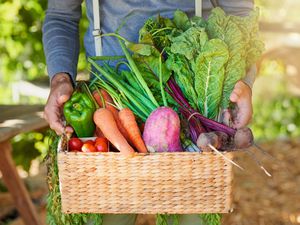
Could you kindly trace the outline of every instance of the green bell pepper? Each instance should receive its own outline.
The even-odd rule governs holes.
[[[79,92],[75,91],[72,95],[70,99],[64,104],[63,110],[65,118],[68,124],[72,126],[75,132],[78,137],[90,137],[94,135],[95,127],[95,125],[93,121],[93,114],[96,109],[94,102],[91,100],[87,94],[83,92]]]

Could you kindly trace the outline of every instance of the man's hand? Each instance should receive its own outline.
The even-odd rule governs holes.
[[[235,86],[230,96],[230,100],[234,103],[236,104],[236,106],[233,112],[233,123],[233,127],[237,129],[245,126],[251,121],[253,112],[252,109],[252,91],[250,87],[242,81],[238,81]]]
[[[62,119],[63,113],[63,106],[66,101],[70,98],[73,92],[73,88],[71,80],[68,74],[62,73],[58,73],[60,74],[57,74],[52,78],[50,88],[50,92],[46,105],[44,109],[44,117],[47,121],[49,124],[51,129],[52,129],[59,135],[60,135],[65,131],[69,133],[73,133],[73,129],[70,127],[66,127],[66,129],[63,125]]]

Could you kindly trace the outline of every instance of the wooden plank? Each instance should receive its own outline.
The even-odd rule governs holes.
[[[44,105],[0,105],[0,123],[4,122],[5,120],[18,118],[19,117],[23,115],[25,115],[37,112],[42,112],[44,109]]]
[[[0,150],[1,154],[0,161],[0,169],[2,173],[4,183],[5,183],[14,200],[16,206],[26,225],[39,225],[40,223],[36,212],[33,204],[23,183],[18,174],[14,163],[12,159],[11,153],[12,147],[9,140],[4,142],[0,142]]]
[[[7,140],[16,135],[23,132],[27,132],[32,130],[36,130],[44,128],[48,126],[48,123],[44,120],[42,111],[38,111],[38,112],[31,113],[23,115],[21,115],[12,119],[8,119],[1,123],[0,124],[0,142]]]

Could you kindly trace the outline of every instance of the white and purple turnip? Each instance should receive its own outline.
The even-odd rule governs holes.
[[[180,140],[180,120],[178,114],[172,109],[168,107],[159,107],[150,114],[146,121],[143,134],[143,138],[147,148],[149,152],[178,152],[182,151]]]

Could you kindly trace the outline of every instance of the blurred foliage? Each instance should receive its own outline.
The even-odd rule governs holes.
[[[288,80],[285,66],[281,60],[272,60],[266,59],[262,61],[260,72],[254,86],[253,108],[254,113],[251,128],[252,128],[256,139],[265,140],[273,140],[279,138],[285,138],[300,137],[300,98],[291,94],[288,89],[289,78]]]
[[[46,9],[47,7],[47,0],[8,0],[0,3],[0,86],[0,92],[4,94],[0,94],[0,104],[7,104],[12,103],[9,83],[20,80],[29,80],[31,81],[40,77],[46,77],[46,68],[45,59],[42,42],[42,27]],[[83,16],[80,23],[81,43],[81,47],[78,66],[78,71],[83,71],[87,66],[83,45],[83,35],[88,25],[87,19],[85,15],[85,7],[83,7]]]
[[[42,35],[41,30],[44,17],[44,11],[47,1],[45,0],[28,0],[30,1],[22,0],[12,0],[0,4],[0,54],[1,72],[3,81],[6,82],[16,79],[26,79],[30,80],[35,78],[38,76],[45,74],[45,61],[42,44]]]
[[[261,20],[268,22],[275,22],[279,23],[286,22],[294,22],[299,23],[300,21],[299,15],[300,1],[294,0],[284,0],[280,1],[268,0],[255,0],[255,5],[259,7],[261,12],[260,14],[261,16]]]
[[[24,170],[28,172],[30,168],[32,160],[38,158],[39,158],[41,162],[42,160],[46,155],[49,148],[49,134],[46,133],[48,132],[39,133],[41,132],[31,132],[27,133],[19,134],[12,139],[12,143],[13,149],[12,154],[16,165],[20,165]]]
[[[280,95],[270,101],[261,100],[261,101],[254,102],[254,115],[253,119],[252,128],[256,138],[262,140],[272,140],[280,138],[285,138],[300,137],[300,98],[296,96],[284,95]]]

